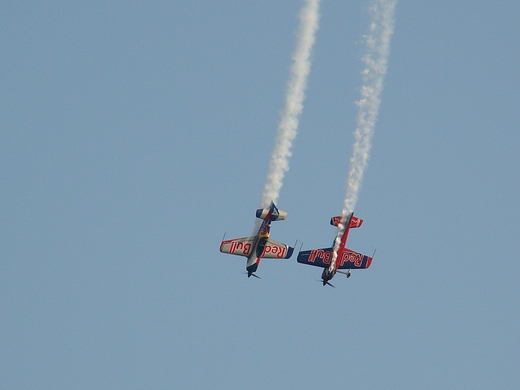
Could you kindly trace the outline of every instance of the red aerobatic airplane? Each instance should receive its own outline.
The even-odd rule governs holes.
[[[346,243],[348,235],[350,229],[360,227],[364,220],[354,217],[353,212],[346,217],[345,229],[338,249],[336,261],[332,263],[333,251],[333,247],[304,251],[300,251],[297,260],[299,263],[317,266],[324,268],[321,278],[323,286],[328,285],[335,287],[329,282],[337,272],[345,274],[348,278],[351,274],[351,269],[365,269],[370,267],[373,257],[369,257],[346,248]],[[338,226],[341,221],[341,215],[331,218],[330,225]],[[348,269],[347,272],[338,271],[342,269]]]
[[[255,273],[262,258],[286,259],[290,258],[293,252],[294,248],[288,246],[273,240],[269,238],[271,221],[284,220],[287,216],[287,212],[278,209],[272,201],[269,208],[259,209],[256,212],[256,217],[263,220],[256,236],[226,240],[221,241],[220,252],[243,256],[247,257],[246,269],[249,277],[252,276],[259,278]]]

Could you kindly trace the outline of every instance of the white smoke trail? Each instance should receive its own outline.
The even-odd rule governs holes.
[[[361,99],[356,103],[359,108],[357,120],[357,127],[354,134],[355,140],[353,147],[353,154],[350,160],[350,169],[347,181],[346,195],[342,212],[342,223],[339,225],[335,242],[331,267],[335,265],[340,239],[344,232],[346,218],[354,209],[358,196],[363,176],[368,160],[371,147],[371,141],[378,114],[384,78],[386,72],[390,46],[390,39],[393,33],[394,25],[394,12],[397,0],[374,0],[370,10],[372,17],[369,35],[365,37],[366,41],[366,55],[362,58],[366,68],[362,71],[363,84],[361,91]]]
[[[278,128],[278,134],[272,154],[261,200],[261,207],[268,207],[271,201],[277,202],[285,173],[289,168],[288,159],[291,155],[292,142],[297,135],[298,118],[302,111],[307,79],[311,66],[309,59],[314,42],[319,20],[319,6],[320,0],[306,0],[299,14],[300,22],[297,36],[298,38],[291,68],[289,82],[288,80],[285,105]]]

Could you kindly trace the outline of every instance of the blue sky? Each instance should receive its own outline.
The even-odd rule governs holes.
[[[378,249],[370,269],[334,278],[335,289],[320,286],[320,269],[297,264],[296,257],[286,261],[264,260],[259,269],[260,280],[245,277],[245,260],[218,252],[222,234],[237,238],[251,234],[275,137],[294,47],[301,1],[225,2],[46,2],[41,4],[5,1],[1,17],[0,96],[0,387],[8,389],[277,388],[514,389],[520,381],[519,284],[520,103],[518,1],[403,1],[398,2],[388,70],[371,155],[355,213],[366,222],[349,236],[349,247],[366,254]],[[298,238],[306,250],[331,244],[336,230],[327,223],[342,208],[361,83],[363,36],[369,29],[368,1],[342,2],[323,1],[303,114],[278,206],[289,213],[287,221],[273,223],[272,238],[292,245]]]

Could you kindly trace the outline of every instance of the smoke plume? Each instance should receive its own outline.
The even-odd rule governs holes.
[[[290,76],[287,86],[285,105],[278,128],[278,133],[272,154],[261,200],[261,207],[268,207],[271,201],[277,202],[285,173],[289,168],[288,160],[291,155],[292,142],[296,136],[299,122],[298,118],[302,111],[307,83],[307,78],[311,68],[310,55],[315,39],[315,34],[318,28],[319,16],[319,6],[320,0],[306,0],[299,14],[300,20],[295,51],[293,55],[293,64],[290,71]]]
[[[363,85],[361,89],[361,99],[356,103],[359,108],[357,119],[357,125],[354,135],[355,139],[352,156],[350,160],[350,169],[346,185],[346,195],[344,201],[344,207],[342,211],[342,223],[339,225],[335,242],[331,267],[335,265],[340,239],[345,230],[345,219],[353,211],[357,201],[364,171],[367,165],[371,146],[371,140],[377,119],[389,55],[390,41],[394,27],[394,12],[397,0],[375,0],[369,10],[372,16],[369,34],[365,37],[366,47],[366,53],[363,58],[365,67],[362,74]]]

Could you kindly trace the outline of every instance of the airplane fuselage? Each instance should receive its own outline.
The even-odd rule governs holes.
[[[321,278],[322,278],[322,282],[324,286],[335,276],[336,272],[336,268],[328,267],[329,268],[324,268]]]
[[[251,254],[248,258],[246,266],[246,269],[248,273],[248,277],[250,277],[252,273],[256,272],[269,237],[269,233],[264,232],[264,225],[267,221],[264,221],[254,242],[252,247]],[[266,227],[269,229],[269,226]]]

